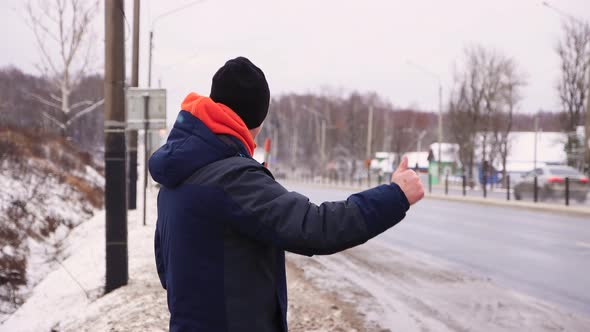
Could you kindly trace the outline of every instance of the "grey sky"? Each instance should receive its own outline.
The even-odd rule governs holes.
[[[212,73],[229,58],[241,55],[247,56],[264,70],[274,95],[289,92],[320,92],[325,85],[334,90],[376,91],[397,106],[417,106],[433,111],[437,106],[437,84],[435,79],[406,63],[408,59],[440,75],[446,99],[452,80],[453,65],[460,60],[464,47],[472,43],[478,43],[513,57],[527,75],[529,84],[525,91],[522,111],[533,112],[539,109],[558,109],[560,105],[554,88],[559,72],[559,63],[554,49],[561,32],[561,17],[535,0],[512,0],[478,1],[474,0],[420,1],[370,0],[362,1],[310,0],[285,1],[279,0],[209,0],[159,20],[155,28],[154,70],[152,86],[157,87],[159,78],[168,90],[169,115],[172,121],[184,95],[191,90],[208,95]],[[0,65],[11,64],[33,73],[37,57],[32,34],[23,22],[23,1],[2,0],[0,7],[3,26],[0,41],[4,46],[0,56]],[[147,39],[150,21],[162,13],[189,2],[185,0],[165,1],[143,0],[142,15],[140,84],[146,85],[147,77]],[[553,0],[552,5],[590,21],[590,0]],[[102,60],[103,8],[101,8],[96,24],[98,58]],[[131,27],[133,1],[127,0],[127,16]]]

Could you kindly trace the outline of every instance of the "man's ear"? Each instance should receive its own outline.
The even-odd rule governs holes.
[[[255,128],[249,129],[249,131],[253,139],[256,139],[257,135],[260,133],[262,126],[261,124],[260,126],[259,126]]]

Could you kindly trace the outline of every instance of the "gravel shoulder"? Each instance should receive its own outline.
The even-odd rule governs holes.
[[[314,287],[338,294],[339,300],[352,305],[365,317],[366,330],[377,325],[384,331],[538,331],[590,331],[590,318],[565,311],[549,303],[497,285],[491,280],[471,275],[427,255],[391,246],[379,240],[375,240],[359,247],[331,256],[315,257],[310,260],[293,255],[288,256],[290,260],[305,271],[304,276]]]

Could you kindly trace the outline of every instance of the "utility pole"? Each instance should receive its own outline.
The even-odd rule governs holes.
[[[326,120],[322,118],[321,123],[321,128],[320,153],[321,165],[321,169],[325,169],[326,155],[326,149],[325,151],[326,145]]]
[[[298,132],[297,128],[295,128],[293,137],[292,142],[292,152],[291,150],[292,155],[291,160],[292,158],[292,165],[294,168],[296,164],[297,166],[297,154],[298,136]]]
[[[138,134],[138,130],[130,130],[128,138],[128,157],[129,161],[128,178],[128,210],[135,210],[137,207],[137,180],[138,176],[137,167],[137,154]],[[132,49],[132,62],[131,87],[138,87],[139,59],[139,40],[140,18],[140,0],[134,0],[133,32]]]
[[[105,0],[105,71],[104,75],[105,117],[104,129],[105,133],[105,198],[106,220],[106,279],[105,294],[128,283],[128,275],[127,229],[126,164],[125,129],[126,125],[125,112],[125,92],[124,88],[125,78],[124,33],[124,0]]]
[[[588,84],[588,92],[586,96],[586,103],[585,126],[584,145],[585,149],[585,162],[586,172],[590,179],[590,81]],[[589,75],[590,78],[590,72]]]
[[[371,161],[371,151],[372,141],[373,119],[373,106],[369,106],[368,119],[367,140],[367,149],[366,153],[367,157],[367,160]],[[367,176],[368,184],[370,187],[370,162],[367,162]]]
[[[149,34],[149,56],[148,61],[149,65],[148,70],[148,88],[151,88],[152,67],[152,63],[153,43],[153,29]]]
[[[536,170],[537,166],[537,152],[538,138],[539,122],[539,118],[538,113],[534,121],[534,127],[535,131],[534,136],[534,168],[532,169]]]
[[[436,158],[437,164],[437,177],[440,184],[442,165],[441,167],[442,157],[441,148],[443,137],[443,118],[442,114],[443,110],[442,93],[442,83],[440,77],[436,74],[425,68],[407,59],[406,63],[413,66],[418,69],[434,78],[438,81],[438,104],[439,111],[438,118],[438,143],[437,141],[438,149],[438,158]]]
[[[292,149],[291,152],[291,162],[293,170],[294,170],[297,164],[297,156],[298,134],[298,127],[297,129],[298,122],[298,118],[297,113],[295,110],[296,104],[293,96],[290,96],[289,100],[290,104],[290,109],[294,116],[292,120],[293,126],[293,134],[291,144]]]
[[[148,172],[148,151],[149,153],[148,144],[149,146],[148,139],[150,131],[149,130],[149,106],[150,96],[147,94],[143,96],[144,104],[144,136],[143,134],[144,142],[143,179],[143,224],[145,227],[147,218],[146,213],[147,202]]]
[[[417,151],[420,152],[421,152],[422,148],[422,141],[425,136],[427,133],[426,129],[425,131],[424,129],[423,132],[422,130],[418,136],[417,145]]]
[[[438,96],[439,100],[438,129],[438,158],[437,171],[439,182],[437,183],[440,183],[442,174],[441,175],[442,161],[442,156],[441,149],[443,137],[443,126],[442,122],[443,122],[442,114],[443,110],[442,95],[442,85],[439,78],[439,83]]]

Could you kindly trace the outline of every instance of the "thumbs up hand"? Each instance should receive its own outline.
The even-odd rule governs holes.
[[[410,205],[412,205],[420,200],[424,197],[424,190],[423,185],[420,179],[414,170],[408,169],[408,161],[407,156],[404,156],[400,164],[394,173],[392,174],[391,181],[397,184],[401,189],[404,193]]]

